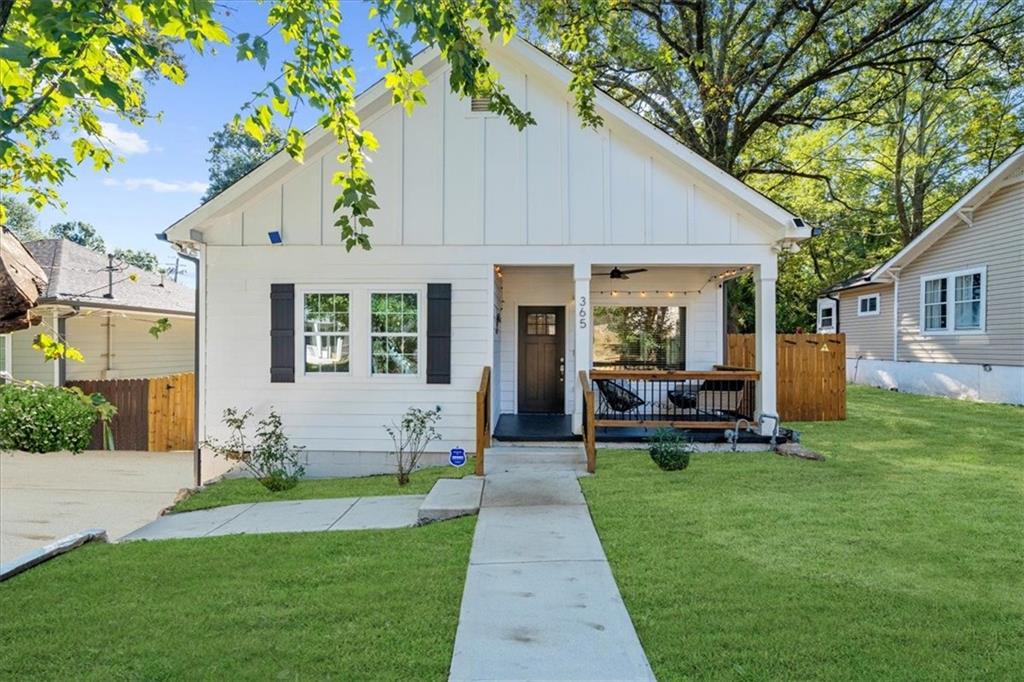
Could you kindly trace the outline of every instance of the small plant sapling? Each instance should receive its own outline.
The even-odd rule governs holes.
[[[304,448],[291,446],[283,430],[281,417],[273,410],[257,423],[254,440],[246,437],[248,420],[254,415],[251,408],[240,414],[236,408],[226,408],[222,420],[231,435],[224,441],[213,439],[205,441],[204,445],[230,461],[241,463],[264,487],[273,492],[287,490],[294,487],[305,473],[304,466],[299,463],[299,456]]]
[[[409,483],[409,476],[415,469],[422,455],[430,443],[441,438],[434,425],[440,420],[441,406],[432,409],[410,408],[400,420],[384,427],[394,444],[392,455],[396,458],[397,478],[400,487]]]

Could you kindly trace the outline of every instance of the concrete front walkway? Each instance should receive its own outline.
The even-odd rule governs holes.
[[[231,505],[205,510],[166,515],[121,538],[122,541],[172,539],[206,537],[226,535],[378,529],[409,527],[417,524],[419,508],[425,497],[421,495],[390,496],[281,501]]]
[[[516,454],[505,455],[499,471],[488,471],[467,575],[449,680],[457,681],[480,680],[653,680],[653,675],[608,564],[580,488],[574,466],[560,467],[546,460],[542,472],[525,463],[547,453],[530,453],[523,447],[522,466],[515,466]]]

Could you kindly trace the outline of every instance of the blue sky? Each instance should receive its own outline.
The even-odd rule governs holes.
[[[271,61],[264,72],[256,62],[237,62],[232,46],[218,46],[217,53],[201,56],[185,51],[188,77],[183,87],[164,81],[149,86],[148,107],[152,113],[162,112],[162,117],[137,128],[110,115],[101,116],[108,139],[125,159],[108,172],[94,172],[89,165],[82,165],[60,191],[68,206],[62,210],[47,208],[39,216],[39,226],[44,229],[62,220],[80,220],[93,224],[103,236],[109,249],[120,247],[151,250],[165,263],[173,262],[173,251],[153,236],[198,205],[208,177],[206,161],[210,134],[232,118],[257,90],[278,73],[281,61],[291,51],[274,34],[266,36],[271,46]],[[353,47],[359,90],[366,88],[380,77],[365,39],[373,26],[367,17],[368,7],[360,0],[342,0],[343,38]],[[244,0],[218,1],[220,18],[230,32],[258,34],[265,32],[267,6]],[[315,112],[307,109],[296,114],[295,123],[305,129],[315,121]]]

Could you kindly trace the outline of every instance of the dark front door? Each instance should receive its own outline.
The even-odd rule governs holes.
[[[519,312],[518,375],[518,413],[562,413],[564,409],[564,378],[565,366],[564,343],[564,307],[520,307]]]

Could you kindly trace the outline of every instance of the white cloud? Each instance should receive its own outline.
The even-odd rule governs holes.
[[[166,181],[153,178],[130,178],[122,179],[104,178],[103,184],[110,187],[120,187],[130,190],[135,190],[141,188],[146,188],[159,193],[192,193],[201,194],[206,191],[208,184],[200,181]]]
[[[126,155],[143,154],[150,152],[149,142],[138,134],[132,131],[120,128],[117,123],[107,122],[100,122],[102,132],[101,136],[113,152]]]

